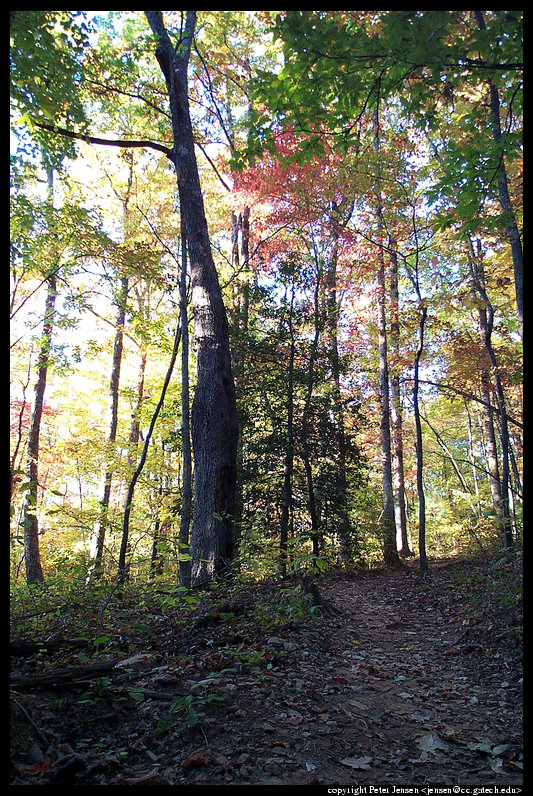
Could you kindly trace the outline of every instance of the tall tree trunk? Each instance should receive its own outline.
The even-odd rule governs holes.
[[[523,489],[521,476],[518,467],[516,455],[513,448],[517,448],[517,452],[522,450],[521,440],[510,430],[510,453],[511,469],[513,474],[515,493],[521,505],[523,501]]]
[[[117,298],[117,314],[115,326],[115,333],[109,389],[107,421],[107,428],[105,438],[105,460],[100,491],[100,502],[99,516],[93,527],[90,549],[90,565],[88,575],[88,581],[100,575],[103,561],[103,554],[107,524],[112,482],[113,472],[109,459],[116,440],[118,421],[119,387],[122,359],[126,306],[129,287],[128,277],[122,277],[120,292]]]
[[[505,164],[503,147],[497,156],[499,158],[496,171],[498,188],[498,195],[502,211],[507,221],[507,235],[511,249],[513,265],[518,322],[520,335],[523,340],[523,254],[522,243],[514,211],[509,192],[507,174]],[[491,124],[493,139],[499,146],[502,142],[502,138],[500,114],[500,102],[498,90],[490,78],[488,82],[490,95]],[[486,28],[482,10],[474,11],[477,24],[480,31]]]
[[[246,375],[246,352],[249,324],[250,282],[251,276],[250,265],[250,207],[245,205],[238,215],[232,211],[231,216],[232,238],[232,268],[234,276],[234,298],[232,306],[232,322],[237,345],[233,355],[233,369],[238,407],[238,433],[235,504],[235,541],[236,549],[240,548],[240,538],[244,508],[244,487],[243,478],[245,466],[243,441],[245,433],[244,426],[245,413],[239,407]],[[230,147],[231,158],[236,155],[236,141],[235,124],[229,98],[225,102],[226,121],[226,133]],[[249,143],[252,136],[253,105],[250,91],[248,97]],[[249,57],[245,56],[242,62],[246,71],[248,84],[252,76]],[[249,165],[253,168],[256,160],[252,157]],[[238,187],[238,177],[234,176],[234,186]],[[240,567],[240,558],[236,565]]]
[[[147,358],[146,353],[142,351],[137,383],[137,391],[135,405],[132,412],[129,439],[130,447],[128,451],[128,463],[132,468],[137,457],[138,445],[141,436],[140,429],[140,414],[142,406],[144,387],[144,382]],[[129,567],[124,566],[123,579],[126,579],[129,575]],[[128,539],[127,546],[125,552],[124,563],[131,547]],[[154,535],[154,541],[157,535],[157,529]]]
[[[326,286],[327,292],[326,303],[327,313],[326,330],[328,337],[328,354],[331,371],[331,382],[332,408],[335,425],[335,441],[337,458],[336,467],[336,487],[338,501],[339,519],[338,533],[340,545],[340,557],[343,564],[348,567],[352,564],[355,550],[351,533],[348,509],[345,426],[341,387],[340,361],[338,344],[339,306],[337,295],[338,235],[334,231],[334,241],[326,272]],[[334,206],[335,211],[340,209]]]
[[[469,455],[472,467],[472,475],[476,502],[475,506],[478,519],[480,519],[482,515],[482,509],[480,499],[478,477],[478,468],[476,463],[474,445],[473,430],[473,426],[468,403],[464,398],[464,406],[468,421],[468,431]]]
[[[156,515],[155,519],[149,571],[149,579],[152,580],[158,575],[163,573],[163,557],[161,548],[167,531],[170,524],[170,510],[166,507],[162,507],[164,490],[163,481],[163,477],[159,475],[159,482],[157,490],[154,489],[152,494],[156,495],[155,504],[155,510],[152,509]]]
[[[159,414],[163,406],[166,394],[174,368],[181,339],[182,327],[181,316],[177,324],[172,353],[158,403],[153,413],[148,431],[145,439],[142,453],[136,468],[133,474],[128,487],[124,510],[121,543],[119,555],[117,578],[119,584],[123,584],[127,576],[126,558],[129,540],[129,523],[136,484],[145,465],[148,449]]]
[[[113,470],[109,466],[107,458],[112,452],[116,439],[118,420],[119,388],[123,348],[123,342],[126,314],[126,307],[129,291],[129,280],[127,276],[122,276],[119,294],[116,301],[118,310],[115,326],[115,336],[109,389],[108,426],[106,436],[106,462],[101,484],[100,511],[99,517],[93,528],[90,551],[91,562],[88,574],[88,581],[100,575],[103,562],[103,554],[112,484]],[[129,166],[128,179],[124,196],[114,191],[122,206],[122,237],[125,244],[129,242],[131,231],[131,216],[129,204],[133,182],[133,154],[129,151],[125,156]],[[135,422],[132,418],[132,426],[130,430],[130,442],[131,435],[136,436]],[[144,370],[142,376],[144,386]]]
[[[398,259],[395,240],[390,237],[390,281],[391,315],[390,333],[391,349],[390,387],[392,433],[393,480],[397,539],[397,548],[402,556],[407,557],[412,555],[407,538],[407,517],[406,512],[403,451],[402,407],[400,389],[399,357],[400,337],[399,310]]]
[[[510,482],[510,448],[506,402],[497,361],[491,339],[494,319],[494,310],[485,289],[481,245],[478,239],[477,246],[477,252],[474,252],[473,246],[470,241],[470,252],[469,265],[473,285],[484,306],[479,309],[480,326],[482,339],[488,355],[497,396],[499,415],[501,451],[502,462],[501,479],[502,491],[500,505],[500,529],[507,548],[513,548],[513,539],[511,525],[509,494]]]
[[[172,43],[164,24],[161,11],[144,11],[148,22],[157,38],[156,56],[165,78],[170,104],[174,145],[173,150],[181,212],[184,220],[189,254],[195,327],[194,337],[197,365],[197,384],[192,405],[191,424],[195,474],[194,504],[191,537],[191,585],[200,585],[227,571],[234,557],[234,518],[238,429],[234,383],[232,373],[227,319],[218,278],[212,255],[194,147],[194,139],[189,109],[187,71],[196,22],[196,11],[187,11],[183,36],[176,49]]]
[[[417,489],[419,508],[419,565],[421,573],[425,574],[428,570],[428,565],[426,549],[426,523],[425,494],[423,480],[423,444],[421,422],[419,407],[419,366],[424,344],[424,331],[427,314],[427,308],[425,300],[421,300],[420,293],[417,288],[419,303],[419,340],[414,364],[413,407],[415,420],[416,436],[417,471]]]
[[[37,377],[28,435],[27,450],[26,478],[28,487],[25,498],[23,515],[24,535],[24,549],[26,580],[29,585],[44,581],[39,548],[39,527],[37,513],[38,473],[40,438],[40,429],[48,370],[55,311],[55,304],[57,292],[57,263],[53,263],[50,275],[46,279],[48,288],[45,305],[43,329],[40,341],[37,365]],[[53,170],[49,169],[47,174],[49,203],[53,206]]]
[[[483,368],[481,372],[481,396],[484,402],[483,411],[487,467],[491,492],[492,504],[496,512],[500,512],[502,497],[501,484],[498,461],[498,453],[492,411],[487,405],[491,403],[490,382],[490,375],[487,369]]]
[[[179,534],[179,584],[189,589],[191,584],[191,569],[189,545],[189,538],[192,501],[192,457],[190,433],[189,361],[188,303],[187,298],[187,277],[188,273],[187,262],[186,237],[182,221],[182,262],[180,282],[180,303],[182,338],[181,361],[181,398],[182,420],[182,501]]]
[[[379,168],[378,164],[378,188],[376,200],[377,264],[377,315],[380,395],[380,435],[383,493],[382,528],[383,547],[385,564],[396,565],[399,561],[396,545],[396,534],[392,474],[389,381],[387,350],[387,331],[385,297],[385,268],[383,242],[384,227]],[[378,157],[380,152],[378,107],[376,107],[373,114],[374,128],[374,151]]]
[[[131,446],[129,457],[130,464],[133,460],[133,456],[137,449],[141,437],[140,430],[140,421],[144,392],[144,385],[147,357],[146,352],[141,352],[137,383],[137,388],[135,402],[131,415],[131,421],[129,438],[129,442]]]
[[[279,571],[282,578],[286,577],[287,565],[288,539],[291,531],[293,498],[292,493],[292,482],[294,458],[294,431],[293,424],[294,402],[294,368],[295,346],[293,328],[294,285],[292,285],[291,300],[289,312],[289,358],[287,372],[287,420],[285,450],[285,456],[284,477],[281,500],[282,506],[280,528],[280,548]]]
[[[302,458],[306,475],[308,498],[308,503],[311,527],[312,552],[314,556],[319,556],[320,546],[319,526],[313,474],[310,455],[309,442],[311,431],[311,403],[313,394],[315,377],[315,364],[321,331],[319,299],[321,276],[321,269],[318,257],[316,257],[316,279],[314,293],[314,335],[310,349],[307,378],[307,390],[302,415],[302,429],[301,442]]]
[[[419,405],[419,375],[420,363],[424,347],[424,335],[427,316],[427,300],[422,298],[419,281],[419,257],[418,238],[415,225],[416,255],[414,272],[413,274],[408,266],[407,273],[415,291],[418,301],[419,320],[418,331],[418,343],[415,355],[413,368],[414,372],[413,385],[413,410],[415,422],[416,437],[417,493],[419,508],[419,528],[418,532],[419,552],[419,567],[422,574],[427,573],[428,569],[426,546],[426,505],[423,478],[423,441],[420,410]]]
[[[235,381],[236,399],[239,405],[238,422],[237,468],[235,506],[235,542],[238,549],[240,541],[240,529],[242,524],[244,495],[243,491],[244,451],[243,445],[244,431],[244,414],[240,408],[240,400],[242,396],[246,373],[246,348],[249,324],[250,277],[249,242],[250,228],[249,224],[250,208],[245,206],[239,215],[232,212],[231,218],[232,232],[232,262],[234,293],[232,308],[232,320],[235,342],[235,351],[233,359],[233,369]]]

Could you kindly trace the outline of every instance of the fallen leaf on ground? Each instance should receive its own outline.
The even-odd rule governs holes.
[[[355,700],[349,700],[349,704],[354,707],[360,710],[364,711],[368,711],[368,707],[362,703],[359,702]]]
[[[182,763],[182,767],[185,769],[189,769],[196,768],[207,765],[209,758],[209,754],[205,748],[201,748],[192,752]]]
[[[346,758],[339,761],[342,764],[351,768],[363,770],[368,770],[371,768],[370,764],[373,758],[371,757],[360,757],[358,758]]]
[[[430,733],[419,738],[416,742],[417,745],[421,750],[434,753],[438,750],[449,750],[449,745],[444,741],[443,741],[437,733]]]

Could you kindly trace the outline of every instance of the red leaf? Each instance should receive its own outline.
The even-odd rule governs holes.
[[[50,764],[46,763],[39,763],[34,766],[34,771],[37,772],[46,772],[50,771],[51,767]]]

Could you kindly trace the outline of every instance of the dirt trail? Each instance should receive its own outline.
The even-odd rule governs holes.
[[[48,713],[51,735],[55,734],[54,760],[61,752],[64,756],[38,773],[16,762],[14,784],[150,784],[231,785],[246,784],[354,786],[363,785],[494,787],[521,786],[521,677],[518,654],[486,641],[487,616],[477,624],[458,598],[453,570],[445,568],[422,580],[415,571],[366,573],[350,579],[326,578],[320,587],[330,609],[323,618],[291,624],[277,630],[254,628],[253,646],[239,629],[231,635],[225,626],[206,627],[187,656],[188,663],[167,653],[135,676],[135,687],[145,689],[144,701],[123,706],[100,700],[82,730],[89,751],[82,753],[73,732],[67,744]],[[205,715],[188,734],[174,724],[165,699],[157,696],[157,687],[171,693],[176,684],[189,690],[189,707],[200,704]],[[241,664],[227,669],[227,649],[238,644]],[[30,697],[43,706],[44,695]],[[104,746],[95,750],[96,737]]]

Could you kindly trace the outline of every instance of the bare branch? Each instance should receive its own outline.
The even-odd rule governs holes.
[[[36,127],[76,140],[83,141],[87,143],[126,148],[136,147],[139,148],[150,148],[163,153],[171,160],[174,161],[173,150],[159,143],[148,140],[132,140],[110,139],[92,136],[65,129],[54,125],[46,124],[33,121]]]

